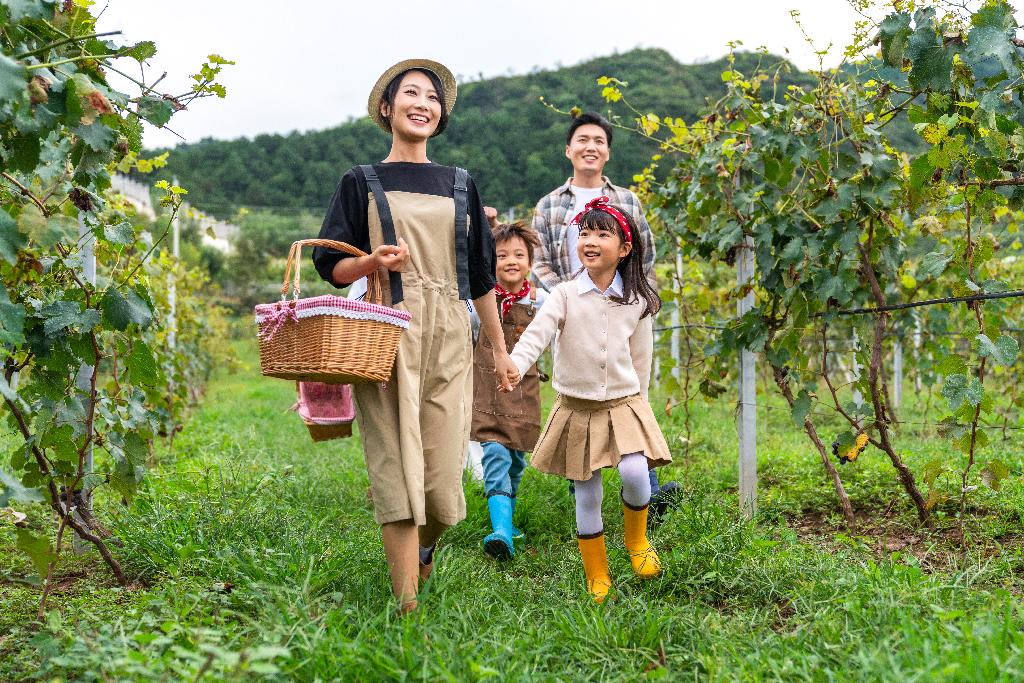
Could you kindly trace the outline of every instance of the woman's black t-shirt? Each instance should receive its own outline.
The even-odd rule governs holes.
[[[368,221],[369,192],[365,178],[357,166],[345,173],[332,199],[319,234],[319,238],[345,242],[368,253],[372,251]],[[476,299],[491,291],[495,284],[495,256],[494,243],[478,192],[471,177],[468,183],[468,201],[467,212],[470,216],[467,245],[470,298]],[[375,164],[374,168],[385,192],[398,192],[413,193],[454,199],[455,168],[429,163],[394,162]],[[332,278],[333,267],[342,259],[351,256],[331,249],[316,247],[311,258],[322,279],[340,288],[352,283],[335,283]]]

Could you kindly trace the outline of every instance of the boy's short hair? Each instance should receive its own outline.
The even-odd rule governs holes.
[[[528,259],[531,266],[533,262],[534,250],[540,246],[540,240],[536,231],[530,226],[521,221],[517,221],[512,223],[501,223],[492,229],[492,235],[496,245],[511,238],[518,237],[525,243],[528,248]]]
[[[578,128],[584,125],[590,124],[599,126],[605,133],[608,147],[612,147],[613,129],[609,121],[599,114],[595,112],[584,112],[573,118],[568,129],[566,139],[566,145],[570,145],[574,134]]]

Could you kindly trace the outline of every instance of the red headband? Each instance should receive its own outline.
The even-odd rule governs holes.
[[[623,232],[628,243],[632,243],[632,234],[628,222],[623,214],[615,207],[609,204],[609,197],[602,195],[592,200],[586,204],[584,210],[578,213],[572,221],[573,224],[579,224],[580,219],[587,211],[596,210],[602,211],[610,215],[617,221]]]

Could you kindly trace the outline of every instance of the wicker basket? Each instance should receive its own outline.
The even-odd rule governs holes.
[[[302,419],[313,441],[316,442],[352,436],[352,423],[355,418],[355,409],[351,387],[347,384],[329,384],[313,382],[296,382],[297,400],[293,408]]]
[[[255,306],[255,315],[258,331],[261,371],[263,375],[285,379],[333,383],[383,382],[389,381],[401,334],[409,327],[410,313],[381,305],[382,293],[376,270],[368,276],[367,303],[330,295],[299,299],[301,246],[321,246],[361,256],[366,253],[343,242],[316,239],[293,242],[287,261],[281,302]],[[287,300],[289,288],[294,296]]]

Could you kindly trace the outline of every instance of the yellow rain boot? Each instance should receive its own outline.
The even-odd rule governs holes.
[[[612,585],[608,569],[606,546],[603,532],[595,535],[578,536],[578,542],[584,566],[587,583],[587,590],[592,595],[595,602],[602,603],[607,595]]]
[[[648,505],[637,508],[631,506],[623,500],[624,518],[624,541],[635,574],[642,578],[652,578],[661,574],[661,566],[659,557],[648,541],[646,534],[648,511]]]

